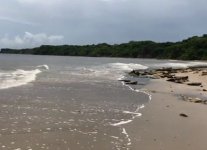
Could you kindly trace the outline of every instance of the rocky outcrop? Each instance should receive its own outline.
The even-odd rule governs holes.
[[[167,81],[178,83],[183,83],[188,81],[188,76],[175,76],[175,73],[178,73],[184,71],[181,69],[165,68],[159,68],[161,69],[147,70],[134,70],[129,73],[131,75],[141,77],[145,77],[153,79],[167,78]]]
[[[197,73],[195,72],[199,73],[199,71],[202,71],[201,75],[207,75],[207,71],[205,71],[203,66],[200,67],[202,68],[195,67],[191,67],[183,69],[175,69],[170,67],[164,68],[155,69],[139,70],[134,70],[129,73],[129,74],[133,76],[144,77],[154,79],[166,78],[167,81],[177,83],[184,84],[184,83],[190,86],[202,86],[202,83],[198,82],[189,82],[189,77],[187,76],[177,76],[174,74],[181,73],[186,73],[188,72]]]
[[[168,81],[178,83],[183,83],[188,81],[188,76],[172,76],[174,77],[170,77],[170,78],[166,80]]]
[[[196,103],[207,104],[207,100],[206,99],[202,99],[197,97],[192,97],[181,95],[182,100],[189,102]]]
[[[143,70],[134,70],[129,73],[130,75],[142,77],[144,76],[144,77],[159,78],[171,77],[175,75],[171,74],[175,72],[175,70],[171,68],[160,68],[162,69]]]

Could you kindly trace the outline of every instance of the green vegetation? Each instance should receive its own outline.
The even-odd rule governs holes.
[[[19,50],[13,49],[1,49],[1,53],[8,53],[23,54],[46,55],[52,55],[75,56],[80,56],[103,57],[116,57],[139,58],[149,58],[168,59],[172,59],[195,60],[207,60],[207,35],[200,36],[202,37],[195,36],[187,39],[180,42],[172,42],[158,43],[151,41],[132,41],[128,43],[111,45],[104,43],[96,45],[83,45],[85,46],[69,45],[56,46],[44,45],[36,48],[30,49],[23,49]]]

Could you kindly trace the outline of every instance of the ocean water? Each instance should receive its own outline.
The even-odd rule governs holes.
[[[143,85],[133,86],[127,86],[118,80],[128,77],[128,72],[134,69],[141,69],[167,67],[173,67],[180,68],[199,65],[207,65],[205,62],[193,62],[170,60],[138,59],[108,58],[74,57],[52,56],[13,55],[12,55],[0,55],[0,147],[3,149],[30,149],[73,150],[98,150],[109,150],[113,149],[122,150],[131,150],[134,141],[127,132],[125,125],[140,117],[145,117],[140,113],[140,109],[144,109],[145,104],[151,100],[151,95],[140,90],[150,79],[137,79],[130,77],[134,80],[138,80]]]

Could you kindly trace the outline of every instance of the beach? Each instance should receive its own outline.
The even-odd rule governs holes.
[[[207,75],[202,75],[205,68],[197,71],[199,65],[207,66],[206,62],[179,61],[146,59],[101,58],[75,57],[43,56],[17,55],[0,55],[0,113],[0,149],[5,150],[37,150],[41,149],[58,150],[124,150],[134,150],[141,149],[145,150],[158,149],[197,149],[201,150],[205,149],[206,129],[207,124],[205,120],[206,108],[206,79]],[[139,70],[140,77],[132,74],[133,70]],[[189,83],[199,84],[197,86],[190,86]],[[196,67],[191,69],[187,70],[188,67]],[[171,68],[181,68],[176,70]]]
[[[132,123],[127,125],[128,132],[136,141],[132,149],[152,150],[179,150],[183,149],[190,150],[206,150],[207,145],[206,141],[207,135],[207,123],[206,118],[207,110],[207,106],[204,104],[185,101],[182,98],[183,95],[192,97],[197,98],[205,98],[207,95],[205,91],[203,91],[206,87],[207,76],[201,76],[201,72],[194,73],[191,72],[187,73],[180,73],[176,75],[185,75],[189,76],[189,81],[196,82],[201,82],[204,87],[196,86],[189,86],[185,84],[174,83],[166,81],[166,79],[159,79],[151,80],[149,84],[144,87],[142,90],[149,91],[152,96],[152,100],[141,111],[144,117],[139,118]],[[185,114],[188,116],[184,118],[181,114]]]

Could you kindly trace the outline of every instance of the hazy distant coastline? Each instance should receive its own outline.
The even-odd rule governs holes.
[[[202,36],[194,36],[179,42],[169,42],[159,43],[151,41],[131,41],[127,43],[110,45],[110,44],[105,43],[94,45],[85,45],[81,46],[77,45],[65,45],[57,46],[47,45],[43,45],[39,47],[28,49],[13,49],[5,48],[1,49],[1,53],[14,54],[22,54],[45,55],[49,55],[72,56],[80,56],[103,57],[114,57],[137,58],[150,58],[167,59],[171,59],[194,60],[207,60],[207,35],[205,34]]]

